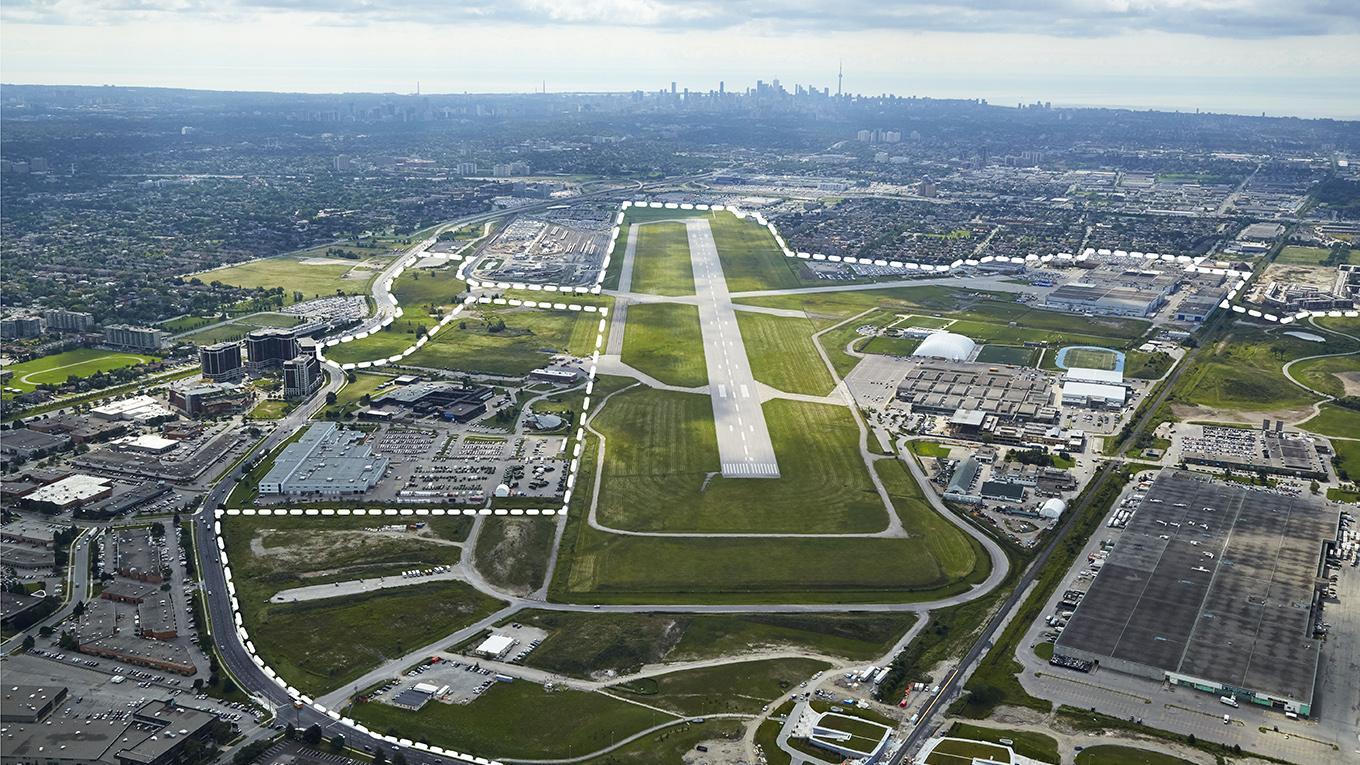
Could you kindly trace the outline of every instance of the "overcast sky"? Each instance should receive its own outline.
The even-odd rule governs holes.
[[[548,90],[622,90],[682,87],[742,89],[760,79],[834,87],[837,62],[843,59],[847,92],[986,98],[1002,105],[1023,101],[1360,118],[1360,0],[938,0],[930,2],[879,0],[634,0],[3,0],[0,4],[0,79],[7,83],[98,84],[318,92],[359,91],[411,92],[419,81],[423,92],[494,92]]]

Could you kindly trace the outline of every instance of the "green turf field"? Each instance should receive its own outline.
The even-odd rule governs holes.
[[[1300,428],[1326,436],[1360,437],[1360,411],[1346,408],[1332,404],[1324,404],[1320,409],[1319,414],[1299,425]]]
[[[710,224],[729,292],[771,289],[786,289],[802,286],[790,258],[785,257],[768,229],[759,225],[753,218],[738,219],[734,214],[724,212],[710,216]]]
[[[426,345],[405,360],[410,365],[503,375],[522,375],[549,362],[551,355],[564,352],[584,356],[593,352],[601,318],[598,313],[531,308],[508,308],[477,305],[469,307],[436,334]],[[326,358],[342,363],[388,358],[416,343],[418,326],[434,329],[436,321],[401,318],[370,337],[326,348]]]
[[[1063,359],[1067,367],[1074,368],[1105,370],[1112,370],[1116,368],[1118,360],[1118,355],[1114,351],[1100,350],[1095,350],[1087,348],[1074,348],[1067,351]]]
[[[1021,366],[1032,366],[1037,359],[1039,351],[1035,348],[991,344],[982,346],[975,360],[982,363],[991,363]]]
[[[961,592],[986,577],[990,562],[975,541],[929,509],[900,462],[884,461],[879,470],[910,538],[782,538],[776,539],[712,538],[699,545],[688,539],[626,536],[597,532],[582,520],[588,510],[588,499],[573,504],[551,590],[555,601],[626,603],[915,602]],[[595,438],[588,438],[575,497],[589,497],[594,476]]]
[[[155,356],[89,348],[80,348],[37,358],[3,368],[13,373],[3,386],[23,392],[33,391],[40,384],[60,385],[72,376],[83,378],[103,372],[160,360]]]
[[[700,387],[708,383],[698,306],[672,303],[630,304],[627,309],[621,358],[623,362],[664,383],[684,387]]]
[[[368,294],[370,283],[387,261],[376,262],[373,268],[359,267],[360,263],[369,262],[330,258],[319,255],[297,255],[263,259],[198,274],[193,277],[210,284],[216,282],[246,288],[282,288],[286,305],[294,303],[294,292],[301,293],[303,301],[338,294]],[[318,258],[331,262],[319,263],[303,262]]]
[[[738,324],[755,379],[782,391],[820,396],[830,394],[835,384],[810,337],[816,330],[812,323],[804,318],[791,318],[741,311],[736,311]]]
[[[603,524],[629,530],[817,533],[822,532],[876,532],[885,528],[887,511],[873,487],[859,451],[859,432],[847,408],[777,399],[763,405],[782,476],[771,480],[727,478],[711,475],[721,470],[709,396],[639,388],[614,396],[593,424],[607,439],[605,474],[598,514]]]
[[[659,222],[641,226],[638,233],[639,239],[635,252],[631,288],[635,292],[660,295],[678,296],[696,294],[686,227],[682,222]]]
[[[522,680],[511,683],[493,683],[491,688],[470,704],[427,703],[421,710],[413,712],[381,703],[359,704],[351,709],[352,718],[379,732],[393,730],[400,736],[482,756],[500,758],[568,758],[589,754],[641,731],[677,717],[599,693],[561,689],[546,692],[541,685]]]
[[[897,356],[910,356],[920,344],[922,340],[914,337],[892,337],[884,335],[877,335],[868,338],[857,348],[861,353]]]
[[[855,660],[870,660],[880,657],[916,622],[915,614],[748,614],[598,613],[532,610],[515,613],[509,620],[545,629],[549,634],[524,662],[529,666],[576,677],[588,677],[595,672],[610,670],[622,675],[634,672],[649,664],[705,659],[740,654],[768,647],[782,647]]]

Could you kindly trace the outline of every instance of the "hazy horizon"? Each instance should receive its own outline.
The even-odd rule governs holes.
[[[211,6],[160,0],[117,5],[79,0],[12,0],[0,8],[0,77],[12,83],[315,93],[368,92],[410,93],[420,81],[423,92],[537,92],[592,92],[666,89],[672,80],[693,90],[742,89],[760,79],[835,89],[837,65],[844,61],[846,92],[985,99],[1000,106],[1039,100],[1065,105],[1360,119],[1360,5],[1258,0],[1148,0],[1138,3],[1045,0],[1020,7],[1004,0],[970,3],[781,2],[774,0],[744,4],[739,13],[719,2],[522,0],[427,3],[231,0]]]

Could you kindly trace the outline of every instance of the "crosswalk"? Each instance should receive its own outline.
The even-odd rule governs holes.
[[[722,476],[727,477],[763,477],[776,478],[780,476],[777,463],[763,462],[723,462],[722,467]]]

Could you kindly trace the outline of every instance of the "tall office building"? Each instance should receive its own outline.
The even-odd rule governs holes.
[[[240,343],[232,341],[199,347],[199,356],[203,375],[215,382],[225,382],[239,380],[244,377],[245,369],[243,364]]]
[[[285,398],[306,398],[316,391],[321,385],[323,378],[319,359],[314,355],[301,354],[283,363],[284,387]]]
[[[104,328],[104,343],[108,346],[141,350],[156,351],[162,347],[166,333],[158,329],[125,325],[111,325]]]
[[[253,375],[264,371],[281,368],[283,363],[297,356],[299,352],[299,343],[293,332],[286,329],[270,328],[253,331],[246,336],[245,345],[247,357],[246,368]]]

